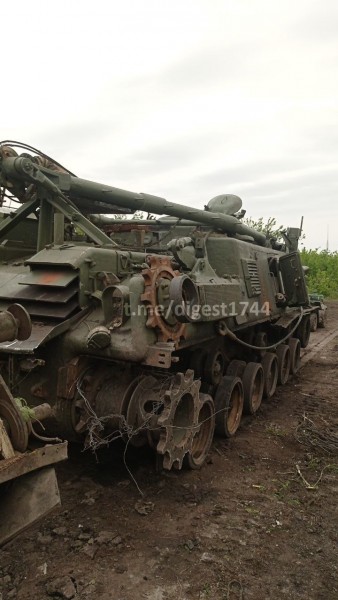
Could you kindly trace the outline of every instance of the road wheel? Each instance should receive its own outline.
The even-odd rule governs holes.
[[[204,367],[204,379],[209,383],[213,385],[218,385],[222,378],[225,370],[226,362],[226,357],[224,352],[222,348],[218,347],[215,349],[211,349],[207,356]]]
[[[248,362],[244,371],[242,381],[243,381],[244,399],[244,413],[254,415],[257,411],[261,404],[264,388],[264,374],[262,366],[260,363]]]
[[[227,437],[232,437],[236,432],[239,426],[242,417],[244,396],[242,382],[239,377],[233,377],[226,375],[222,379],[216,390],[215,399],[216,432],[220,435]]]
[[[317,330],[318,324],[318,317],[316,312],[313,312],[310,316],[310,328],[311,332],[315,332]]]
[[[290,373],[291,361],[291,355],[289,346],[285,344],[282,344],[277,347],[276,353],[278,361],[278,384],[282,385],[286,384],[289,378]]]
[[[293,374],[297,373],[300,367],[301,359],[301,347],[300,340],[297,338],[292,337],[289,341],[290,357],[290,373]]]
[[[200,398],[202,402],[198,418],[198,423],[199,427],[193,439],[191,451],[184,456],[184,466],[185,466],[191,469],[199,469],[204,464],[210,449],[212,443],[215,427],[215,412],[214,403],[210,395],[204,394],[200,394]]]
[[[266,352],[261,361],[262,366],[264,374],[264,389],[263,394],[264,398],[271,398],[276,390],[278,379],[278,360],[276,354],[270,352]]]
[[[309,342],[310,337],[311,329],[310,315],[304,315],[303,318],[294,335],[300,340],[301,346],[302,348],[306,348]]]
[[[226,376],[239,377],[241,378],[244,372],[246,366],[246,362],[241,360],[232,360],[229,364],[226,370]]]
[[[237,430],[241,419],[243,408],[244,397],[242,381],[239,377],[224,376],[221,381],[216,390],[214,403],[215,405],[216,429],[217,433],[228,438],[233,436]]]
[[[318,323],[318,327],[320,328],[324,328],[326,327],[327,319],[327,309],[321,309],[319,310]]]

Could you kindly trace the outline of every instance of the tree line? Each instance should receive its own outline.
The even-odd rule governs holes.
[[[331,252],[324,250],[315,249],[313,250],[308,250],[304,248],[300,252],[303,265],[309,267],[309,271],[307,273],[307,283],[310,292],[316,292],[322,294],[327,298],[338,298],[338,251]]]

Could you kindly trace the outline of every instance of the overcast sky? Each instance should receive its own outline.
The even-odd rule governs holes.
[[[39,148],[80,176],[138,192],[157,194],[170,200],[200,207],[218,193],[235,193],[242,197],[248,217],[275,216],[281,225],[298,226],[303,214],[307,247],[326,247],[328,225],[330,250],[338,249],[338,0],[162,0],[58,1],[2,2],[1,12],[2,86],[0,105],[0,138],[23,141]]]

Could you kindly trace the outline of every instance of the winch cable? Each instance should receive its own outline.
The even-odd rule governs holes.
[[[6,146],[16,147],[25,150],[35,153],[40,156],[48,160],[57,166],[65,171],[70,175],[74,177],[78,177],[68,169],[46,154],[30,145],[16,141],[10,140],[0,141],[0,147],[5,145]]]
[[[239,338],[232,332],[228,329],[225,335],[229,336],[232,339],[237,342],[241,345],[250,349],[257,350],[272,350],[283,343],[290,338],[299,325],[304,315],[304,311],[301,306],[301,312],[298,319],[296,323],[289,333],[280,340],[274,344],[267,346],[256,346],[244,341]]]

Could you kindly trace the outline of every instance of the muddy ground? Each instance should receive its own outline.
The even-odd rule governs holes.
[[[0,550],[0,599],[45,600],[52,598],[109,600],[201,600],[272,599],[333,600],[338,598],[337,523],[338,454],[329,454],[317,446],[309,447],[296,439],[297,428],[306,415],[320,431],[337,431],[338,333],[336,337],[323,349],[263,407],[256,418],[244,420],[235,438],[229,441],[216,438],[207,464],[200,471],[160,474],[156,472],[152,455],[145,451],[128,450],[126,457],[128,467],[142,492],[142,497],[123,464],[123,448],[115,447],[113,452],[102,454],[98,465],[93,456],[71,448],[69,461],[58,467],[62,507]],[[338,327],[338,302],[331,305],[327,331]],[[322,329],[314,334],[312,344],[318,344],[323,334]]]

